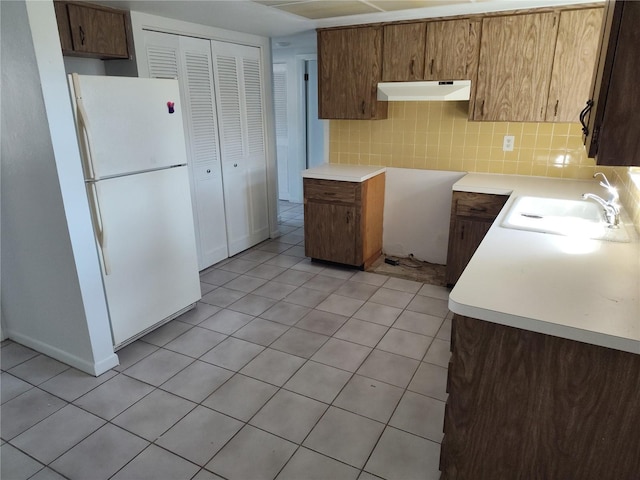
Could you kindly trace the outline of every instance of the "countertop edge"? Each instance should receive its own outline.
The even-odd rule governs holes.
[[[386,172],[386,167],[370,166],[355,166],[345,165],[325,164],[321,166],[305,170],[301,172],[303,178],[307,178],[325,180],[341,181],[361,183],[371,178]]]

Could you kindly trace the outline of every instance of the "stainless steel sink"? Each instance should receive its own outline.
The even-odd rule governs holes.
[[[616,228],[610,228],[604,217],[602,208],[597,204],[590,201],[526,196],[516,197],[500,226],[503,227],[552,234],[619,242],[629,242],[630,238],[623,224]]]

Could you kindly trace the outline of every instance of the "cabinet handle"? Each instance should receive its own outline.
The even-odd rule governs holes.
[[[324,192],[322,193],[326,196],[334,196],[337,194],[334,192]]]
[[[484,112],[485,101],[483,100],[481,104],[481,117],[484,117],[485,113]]]
[[[414,67],[415,61],[413,58],[410,63],[410,73],[413,78],[414,75]]]
[[[79,26],[79,33],[80,35],[81,45],[84,45],[85,43],[85,34],[84,30],[82,26]]]
[[[463,224],[461,227],[461,235],[460,239],[463,240],[464,240],[464,232],[465,228]]]
[[[365,112],[365,103],[364,99],[361,103],[361,112],[364,116]]]
[[[433,69],[434,63],[434,59],[432,58],[430,62],[430,75],[433,75]]]
[[[345,216],[346,222],[348,225],[350,222],[350,216],[348,212],[347,212]]]
[[[485,207],[470,207],[470,211],[481,212],[486,212],[487,210],[487,208]]]
[[[206,172],[206,173],[210,174],[208,173],[211,173],[211,170],[209,169],[207,169]]]
[[[593,100],[589,99],[591,100],[587,100],[585,108],[582,110],[579,116],[579,119],[582,126],[582,132],[585,136],[589,134],[588,127],[585,122],[585,118],[591,109],[594,103]]]
[[[559,100],[556,100],[554,111],[554,117],[557,117],[559,104]]]

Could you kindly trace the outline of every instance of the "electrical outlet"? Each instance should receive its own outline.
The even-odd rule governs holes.
[[[503,145],[503,151],[513,151],[514,149],[515,137],[512,135],[506,135],[504,136]]]

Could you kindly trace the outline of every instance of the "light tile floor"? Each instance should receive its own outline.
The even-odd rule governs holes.
[[[236,479],[247,480],[270,479],[437,479],[449,353],[450,317],[447,307],[447,288],[310,262],[304,255],[302,206],[281,202],[280,218],[283,235],[216,265],[201,274],[202,300],[196,308],[119,351],[120,365],[96,379],[11,341],[2,342],[1,404],[1,476],[3,480],[35,479]]]

